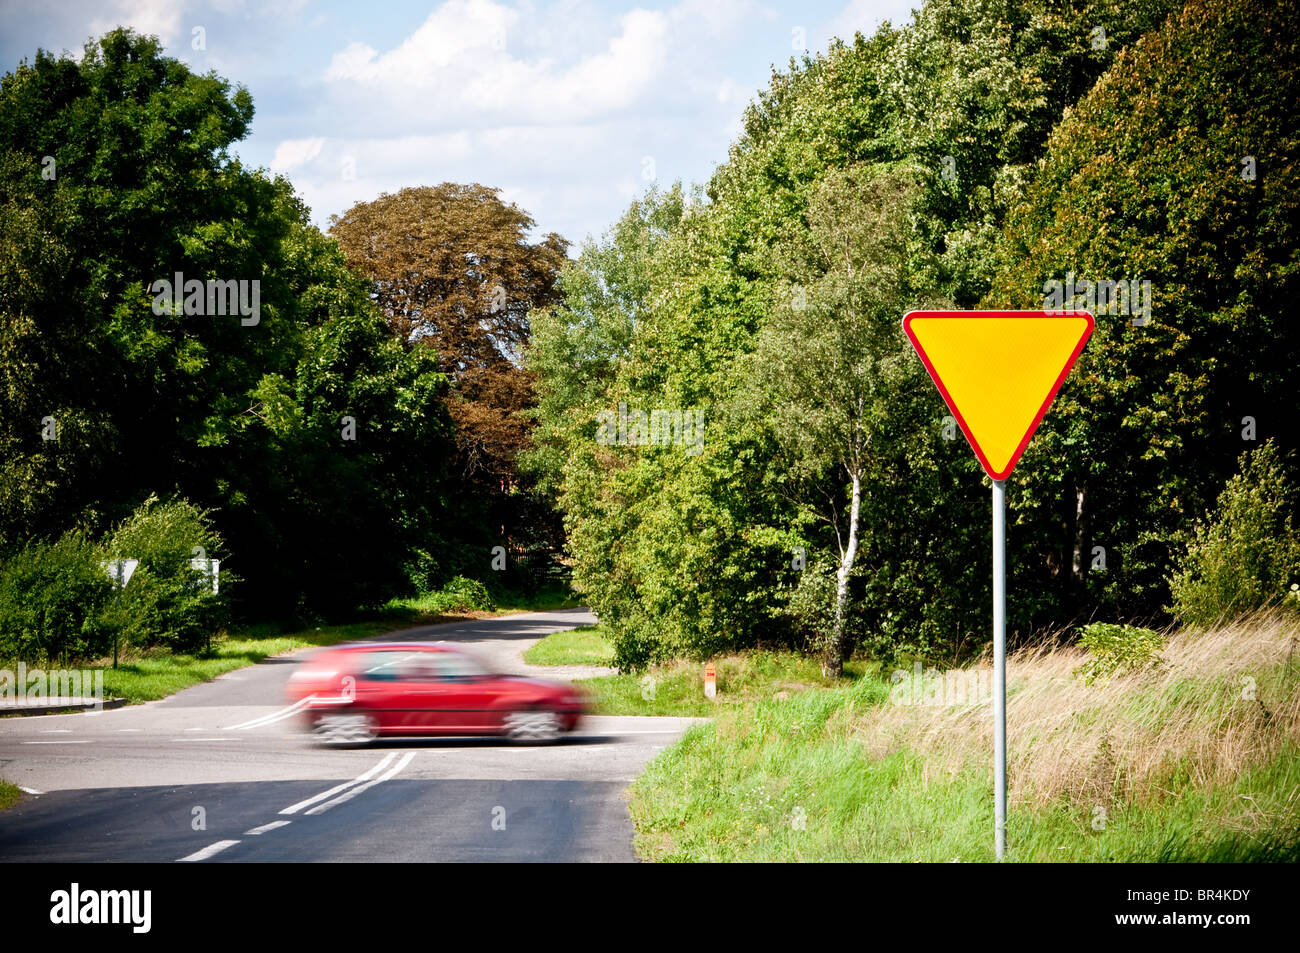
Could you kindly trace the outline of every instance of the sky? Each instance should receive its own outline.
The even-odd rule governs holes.
[[[0,5],[0,67],[7,73],[39,48],[78,55],[87,39],[120,25],[158,36],[169,54],[201,73],[213,70],[253,95],[255,113],[250,134],[232,149],[246,163],[286,175],[311,210],[314,223],[328,229],[330,216],[386,192],[447,181],[494,186],[535,219],[534,236],[556,231],[575,244],[603,233],[650,183],[705,182],[738,136],[744,107],[790,57],[826,49],[830,37],[872,32],[883,19],[902,25],[921,0],[814,0],[778,3],[755,0],[682,0],[678,3],[478,0],[337,2],[214,0],[4,0]]]

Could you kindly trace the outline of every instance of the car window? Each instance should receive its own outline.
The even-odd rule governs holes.
[[[478,677],[488,674],[487,670],[473,657],[459,652],[448,651],[436,653],[441,678],[451,680],[458,680]]]
[[[398,681],[413,677],[409,672],[431,653],[404,651],[365,652],[360,662],[359,676],[366,681]]]

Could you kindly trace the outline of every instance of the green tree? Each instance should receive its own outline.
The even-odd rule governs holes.
[[[33,540],[0,565],[0,657],[7,659],[43,659],[50,663],[101,656],[111,648],[111,625],[102,613],[111,598],[112,585],[102,566],[103,552],[83,531],[71,530],[52,543]]]
[[[1140,297],[1127,310],[1097,304],[1097,328],[1008,487],[1020,551],[1014,559],[1016,591],[1043,593],[1049,597],[1018,617],[1022,626],[1090,615],[1098,607],[1113,615],[1142,618],[1157,615],[1166,601],[1172,541],[1209,506],[1248,441],[1273,437],[1284,452],[1295,448],[1300,333],[1288,315],[1297,290],[1300,207],[1300,107],[1293,92],[1300,80],[1300,12],[1294,4],[1190,0],[1179,14],[1129,48],[1056,128],[1031,186],[1009,219],[990,305],[1040,308],[1054,282],[1137,281]],[[1141,281],[1149,282],[1149,315],[1141,313]]]
[[[1300,574],[1300,532],[1292,524],[1296,495],[1274,444],[1270,442],[1240,457],[1240,471],[1229,479],[1208,519],[1195,525],[1185,551],[1177,557],[1171,578],[1172,612],[1182,624],[1206,627],[1281,601]]]
[[[349,271],[337,245],[315,229],[288,181],[245,168],[228,150],[247,133],[253,113],[251,96],[213,73],[201,77],[163,53],[156,39],[117,29],[88,44],[81,59],[39,52],[0,80],[0,484],[0,553],[19,550],[27,539],[55,538],[74,523],[104,531],[151,496],[179,496],[210,512],[229,548],[228,567],[240,574],[239,609],[257,615],[333,609],[380,596],[405,582],[404,565],[418,546],[434,546],[449,519],[441,463],[452,446],[441,401],[447,380],[425,358],[402,351],[368,297],[368,286]],[[186,280],[242,281],[259,283],[257,314],[187,314],[158,302],[153,287],[180,272]],[[356,440],[341,439],[344,415],[354,418]]]
[[[834,530],[837,555],[833,629],[823,647],[823,671],[837,677],[852,646],[848,636],[849,585],[858,555],[865,492],[888,481],[878,448],[889,418],[900,415],[909,396],[914,400],[919,376],[915,361],[900,330],[900,315],[912,300],[906,270],[909,249],[908,214],[916,189],[906,174],[857,166],[828,172],[817,187],[806,212],[808,231],[797,244],[777,250],[790,277],[777,286],[774,307],[740,373],[758,389],[754,410],[767,417],[792,472],[817,484],[831,474],[830,488],[818,499],[799,501]],[[848,481],[848,505],[836,487],[837,479]]]

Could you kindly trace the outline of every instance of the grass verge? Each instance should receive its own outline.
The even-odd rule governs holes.
[[[581,680],[579,684],[589,693],[595,715],[649,715],[695,717],[711,717],[759,700],[792,697],[809,690],[855,681],[874,669],[870,663],[855,661],[846,666],[847,679],[838,681],[825,679],[816,660],[794,652],[757,650],[715,658],[717,693],[713,701],[704,697],[703,663],[679,661],[654,666],[641,673],[621,673]]]
[[[4,780],[0,780],[0,812],[14,805],[20,799],[22,792],[18,786]]]
[[[523,654],[524,662],[535,665],[583,665],[606,666],[612,665],[614,654],[613,646],[604,634],[602,626],[596,625],[551,634],[538,641]]]
[[[1085,658],[1077,649],[1041,649],[1019,653],[1008,665],[1009,792],[1008,858],[1015,861],[1300,861],[1300,659],[1290,660],[1300,632],[1296,618],[1273,615],[1207,633],[1183,632],[1171,638],[1160,666],[1087,687],[1072,672]],[[987,702],[913,695],[873,674],[851,685],[734,705],[660,755],[632,787],[631,809],[643,858],[666,861],[992,861],[991,721]]]

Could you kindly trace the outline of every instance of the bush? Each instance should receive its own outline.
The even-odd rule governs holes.
[[[440,592],[436,593],[433,602],[435,611],[490,611],[496,608],[487,589],[482,582],[462,576],[457,576],[444,585]]]
[[[1240,472],[1229,480],[1210,519],[1196,525],[1185,552],[1169,581],[1172,598],[1171,612],[1185,625],[1206,627],[1281,601],[1287,596],[1291,582],[1300,572],[1300,536],[1293,528],[1291,518],[1292,491],[1275,445],[1271,441],[1240,458]]]
[[[124,641],[143,646],[162,645],[185,653],[208,647],[211,637],[227,620],[226,587],[214,594],[206,574],[190,565],[193,558],[212,558],[221,541],[211,527],[207,513],[180,499],[161,504],[152,496],[112,533],[107,545],[110,559],[132,558],[140,560],[137,569],[108,614]],[[222,572],[220,582],[229,583],[227,574]]]
[[[83,533],[72,531],[53,543],[31,542],[0,567],[0,658],[44,659],[48,662],[100,656],[111,649],[111,630],[101,611],[112,600],[113,586],[102,566],[103,554]]]
[[[1166,646],[1166,637],[1153,630],[1136,626],[1106,623],[1093,623],[1081,628],[1078,644],[1088,650],[1090,659],[1075,671],[1088,685],[1099,679],[1103,680],[1120,671],[1133,671],[1159,664],[1160,654]]]

